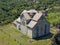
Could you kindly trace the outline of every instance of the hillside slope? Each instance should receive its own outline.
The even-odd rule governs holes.
[[[51,41],[52,43],[51,38],[53,38],[49,36],[51,35],[48,35],[39,40],[33,40],[24,35],[20,32],[17,30],[13,28],[12,24],[10,24],[0,27],[0,45],[51,45]]]

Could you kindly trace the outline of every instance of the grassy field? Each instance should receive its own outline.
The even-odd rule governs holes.
[[[0,29],[0,45],[51,45],[52,40],[51,42],[52,37],[48,36],[50,35],[43,37],[41,38],[43,39],[37,40],[33,40],[24,35],[17,30],[13,28],[12,24],[7,24],[9,25],[1,26]]]

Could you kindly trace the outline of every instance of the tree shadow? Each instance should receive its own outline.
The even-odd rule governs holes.
[[[52,38],[53,34],[51,33],[48,34],[43,36],[37,37],[39,38],[34,38],[34,40],[43,40]]]
[[[59,33],[55,35],[54,40],[55,38],[55,43],[58,45],[60,45],[60,33]]]

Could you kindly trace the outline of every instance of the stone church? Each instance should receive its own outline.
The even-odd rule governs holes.
[[[50,25],[48,21],[46,20],[45,16],[47,16],[47,11],[46,10],[38,11],[37,11],[33,9],[31,10],[25,10],[19,15],[21,16],[17,18],[13,23],[14,27],[19,30],[20,30],[20,32],[26,35],[31,38],[36,38],[46,35],[50,33]]]

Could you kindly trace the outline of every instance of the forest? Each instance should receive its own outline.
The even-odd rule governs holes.
[[[21,15],[20,14],[23,10],[27,9],[28,11],[30,9],[43,10],[44,8],[49,9],[48,14],[48,16],[46,17],[48,21],[52,24],[60,23],[59,21],[60,19],[60,9],[59,11],[60,7],[60,0],[0,0],[0,24],[7,24],[11,22],[17,18],[17,17]],[[50,8],[51,8],[51,9],[50,10]]]

